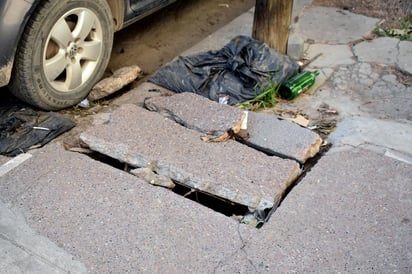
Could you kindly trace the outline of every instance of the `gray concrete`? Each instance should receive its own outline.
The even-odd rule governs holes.
[[[365,62],[384,64],[395,64],[398,69],[403,72],[407,74],[412,75],[412,41],[401,41],[397,38],[385,37],[381,37],[370,41],[365,41],[358,44],[354,46],[354,52],[360,62]]]
[[[399,40],[400,39],[388,37],[381,37],[375,39],[371,41],[365,41],[358,44],[354,46],[354,52],[360,62],[368,62],[388,64],[393,64],[397,61]]]
[[[412,228],[411,224],[412,210],[412,169],[410,165],[364,150],[358,149],[344,152],[332,152],[324,156],[305,178],[289,194],[267,224],[256,232],[241,228],[241,233],[245,246],[243,250],[256,267],[258,272],[271,273],[389,273],[410,273],[412,269]]]
[[[232,219],[173,193],[163,188],[152,186],[130,174],[110,167],[80,154],[64,151],[60,143],[54,143],[39,151],[18,170],[14,170],[0,178],[0,189],[1,197],[8,206],[17,208],[23,212],[29,225],[39,233],[54,242],[57,246],[50,243],[30,230],[17,213],[6,213],[2,202],[0,234],[0,265],[6,267],[2,273],[72,273],[80,273],[84,270],[78,262],[82,262],[87,268],[87,273],[188,273],[211,272],[234,253],[241,248],[242,242],[238,232],[239,223]],[[65,255],[69,260],[65,259],[62,248],[74,256],[74,260],[69,255]],[[33,176],[33,170],[37,170],[37,176]]]
[[[310,68],[334,68],[341,65],[347,65],[354,64],[355,62],[353,54],[349,46],[347,45],[337,45],[317,44],[313,44],[308,46],[306,53],[306,58],[310,59],[315,58],[318,54],[322,54],[310,64]]]
[[[4,202],[0,200],[0,273],[86,273],[86,269],[84,265],[75,259],[69,254],[62,249],[58,247],[51,241],[30,228],[21,212],[17,209],[10,209]]]
[[[404,72],[410,75],[412,75],[412,42],[410,41],[400,41],[399,46],[399,53],[398,58],[396,64],[399,69]]]
[[[317,134],[309,130],[289,121],[280,119],[278,116],[270,114],[249,112],[246,125],[249,137],[245,142],[249,145],[272,155],[293,159],[303,163],[308,159],[316,155],[319,151],[322,140]],[[157,97],[147,100],[145,104],[147,108],[164,114],[172,119],[188,128],[194,129],[207,134],[215,134],[219,135],[231,128],[240,118],[243,111],[237,108],[216,103],[198,95],[191,93],[183,93],[172,96]]]
[[[0,240],[0,265],[4,273],[58,272],[70,263],[82,270],[83,263],[89,273],[112,273],[139,272],[162,273],[280,273],[285,272],[314,273],[412,273],[411,231],[412,205],[410,150],[412,111],[411,107],[412,91],[410,86],[405,86],[396,69],[409,73],[412,66],[410,50],[412,42],[404,41],[387,43],[362,41],[362,37],[373,31],[377,19],[363,17],[344,11],[308,6],[311,1],[294,1],[301,9],[293,12],[299,17],[294,33],[307,41],[307,57],[321,51],[326,54],[308,67],[321,70],[325,84],[303,94],[293,101],[282,101],[277,104],[277,110],[299,112],[310,119],[310,126],[317,127],[322,116],[317,107],[325,103],[337,111],[337,130],[326,140],[334,145],[288,194],[269,221],[259,230],[239,222],[177,195],[166,189],[152,186],[129,174],[81,155],[64,151],[60,143],[52,143],[42,149],[29,151],[34,156],[0,176],[0,235],[5,235]],[[196,52],[220,48],[236,35],[250,34],[254,11],[249,11],[187,52]],[[129,92],[115,101],[115,105],[130,103],[142,105],[145,97],[161,95],[167,92],[149,92],[150,87],[146,85]],[[108,130],[100,135],[135,142],[140,135],[130,136],[131,131],[142,130],[142,124],[135,123],[120,130]],[[26,250],[19,244],[20,227],[26,227],[25,221],[31,229]],[[229,159],[236,168],[246,166],[255,161],[247,155]],[[168,139],[174,132],[144,132],[145,137]],[[44,255],[37,241],[53,247],[53,254]],[[99,123],[108,123],[113,117],[107,113]],[[55,260],[55,254],[64,254],[68,261]],[[370,46],[379,43],[379,56]],[[268,177],[267,173],[257,174],[252,175],[259,179]],[[234,174],[222,174],[233,180],[239,180]],[[396,61],[385,64],[385,60],[394,60],[392,52],[396,52]],[[0,157],[1,165],[10,158]],[[174,154],[180,158],[187,150]],[[347,53],[348,47],[353,53],[354,59]],[[334,49],[340,58],[333,58]],[[245,171],[240,177],[251,176]]]
[[[412,122],[406,123],[402,123],[364,117],[351,117],[343,120],[339,123],[336,130],[329,136],[328,140],[333,143],[335,147],[365,147],[405,162],[412,164],[412,147],[411,143],[412,131]]]
[[[133,167],[151,167],[157,174],[169,177],[178,182],[191,188],[220,197],[251,208],[259,210],[276,207],[288,186],[296,179],[300,172],[298,162],[269,156],[234,141],[218,143],[206,143],[200,139],[200,133],[183,127],[157,113],[151,112],[132,105],[124,105],[112,113],[110,122],[103,125],[93,127],[81,134],[80,138],[93,150],[129,164]]]
[[[305,10],[299,21],[298,28],[298,33],[303,36],[307,42],[309,40],[316,43],[345,44],[369,35],[380,20],[379,19],[371,18],[335,8],[319,7],[312,7]]]

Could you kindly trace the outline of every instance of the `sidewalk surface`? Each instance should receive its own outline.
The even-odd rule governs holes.
[[[264,148],[264,140],[274,138],[276,131],[268,132],[256,125],[250,131],[252,147],[259,147],[264,153],[231,140],[223,143],[202,143],[198,137],[212,130],[220,131],[215,120],[230,125],[235,124],[240,113],[223,110],[215,105],[184,97],[197,106],[191,117],[189,108],[179,107],[173,98],[166,102],[157,97],[146,103],[152,111],[141,108],[145,97],[154,95],[148,91],[152,84],[146,83],[115,100],[116,110],[96,116],[96,124],[81,135],[82,140],[94,150],[118,160],[116,169],[112,162],[65,150],[59,141],[11,159],[0,156],[0,273],[282,273],[286,272],[309,273],[412,273],[412,86],[404,85],[396,70],[412,75],[412,43],[394,38],[363,39],[372,32],[379,20],[332,8],[310,6],[311,0],[295,1],[293,13],[300,18],[292,28],[289,44],[289,54],[309,58],[323,54],[306,68],[320,70],[316,89],[312,89],[291,102],[280,102],[277,107],[285,111],[297,110],[318,122],[325,114],[318,110],[327,105],[339,114],[336,128],[325,141],[332,146],[291,189],[287,189],[301,172],[300,167],[309,154],[319,151],[318,135],[289,123],[282,130],[291,136],[288,149],[280,151],[276,143]],[[194,189],[236,202],[254,214],[265,212],[269,207],[275,209],[261,228],[257,229],[202,204]],[[253,11],[249,11],[181,55],[220,48],[237,35],[251,35]],[[183,183],[187,187],[186,196],[192,196],[196,202],[163,187],[151,185],[162,177]],[[135,176],[123,170],[131,167],[144,169],[151,177]],[[214,120],[202,119],[204,110],[217,111]],[[251,121],[261,121],[269,116],[252,116]],[[312,127],[321,127],[313,121]]]

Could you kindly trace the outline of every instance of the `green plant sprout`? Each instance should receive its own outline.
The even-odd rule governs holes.
[[[239,109],[246,109],[251,111],[255,111],[260,109],[265,108],[273,107],[277,102],[278,92],[280,85],[272,80],[270,76],[268,80],[264,86],[260,86],[261,84],[257,84],[254,88],[256,96],[252,99],[238,104]],[[258,95],[257,90],[262,90]]]
[[[399,21],[401,25],[401,29],[398,29],[390,28],[387,30],[383,29],[378,26],[376,27],[375,31],[379,36],[392,37],[398,38],[402,40],[412,41],[412,15],[408,16],[410,17],[405,18],[401,18]]]

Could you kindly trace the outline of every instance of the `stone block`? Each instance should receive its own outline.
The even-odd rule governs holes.
[[[257,148],[271,155],[275,155],[286,158],[295,159],[302,163],[317,153],[322,142],[321,138],[315,133],[292,122],[286,120],[282,120],[275,115],[262,113],[248,112],[247,130],[250,138],[246,140],[246,144],[252,147]],[[208,99],[192,93],[182,93],[171,96],[152,98],[146,101],[146,106],[151,110],[160,112],[186,127],[208,134],[215,133],[221,133],[231,128],[236,121],[238,121],[243,111],[237,108],[231,106],[219,104]]]
[[[134,167],[150,167],[157,174],[169,177],[174,181],[190,188],[246,206],[250,208],[259,210],[276,207],[288,186],[296,179],[300,172],[299,165],[296,161],[269,156],[263,153],[234,141],[218,143],[207,143],[202,141],[200,133],[186,128],[158,114],[133,105],[124,105],[112,113],[112,118],[109,123],[93,127],[81,134],[80,138],[93,150],[109,156]]]

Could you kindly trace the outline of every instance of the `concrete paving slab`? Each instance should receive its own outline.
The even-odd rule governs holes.
[[[362,147],[374,150],[383,154],[388,153],[399,160],[406,162],[412,163],[412,148],[411,144],[412,136],[412,122],[406,122],[402,123],[394,121],[383,120],[365,117],[353,117],[344,119],[338,123],[337,128],[329,137],[328,141],[332,143],[336,147],[343,147],[347,146],[351,147]]]
[[[165,189],[149,185],[136,177],[80,154],[65,151],[60,143],[53,143],[42,149],[17,169],[0,178],[0,189],[1,197],[8,205],[17,207],[21,210],[30,226],[68,252],[87,267],[87,273],[198,273],[203,272],[210,273],[234,254],[242,245],[238,232],[239,223],[232,219]],[[31,247],[35,250],[38,246],[33,239],[29,238],[32,243]],[[55,257],[56,253],[44,257],[50,260]],[[24,257],[20,264],[29,263]],[[16,228],[12,227],[10,233],[16,233]],[[32,175],[35,169],[37,176]]]
[[[0,196],[0,273],[86,273],[86,269],[84,265],[73,258],[73,256],[61,249],[48,239],[40,235],[35,231],[29,227],[20,211],[16,209],[10,210],[6,204],[2,202]]]
[[[318,44],[346,44],[355,40],[360,39],[364,36],[368,36],[374,29],[376,25],[380,20],[353,13],[341,9],[322,7],[311,7],[304,10],[303,15],[300,16],[297,31],[304,38]]]
[[[319,54],[323,54],[317,58],[311,63],[310,62],[309,67],[314,68],[334,68],[338,66],[354,64],[355,62],[354,57],[350,48],[348,45],[335,45],[316,44],[309,45],[305,55],[307,59],[311,59]]]
[[[355,115],[366,116],[382,119],[407,120],[412,121],[412,110],[410,106],[412,99],[412,87],[400,83],[395,74],[389,73],[380,66],[373,66],[368,63],[358,63],[345,67],[339,67],[329,80],[328,87],[323,88],[324,98],[328,104],[337,108],[342,117]],[[311,100],[316,100],[316,98],[311,98]]]
[[[354,53],[360,62],[367,62],[374,63],[389,64],[393,65],[397,62],[399,42],[399,39],[395,38],[387,37],[380,37],[370,41],[365,41],[358,44],[353,47]]]
[[[352,151],[329,153],[321,159],[299,184],[291,191],[266,225],[255,233],[241,226],[241,232],[248,260],[254,264],[261,273],[379,273],[410,273],[412,269],[412,228],[411,224],[412,212],[412,169],[409,165],[369,151],[357,149]]]
[[[237,108],[215,102],[199,95],[187,92],[185,93],[177,93],[171,96],[166,96],[151,98],[145,101],[145,107],[150,110],[158,112],[184,126],[185,127],[207,134],[218,135],[222,134],[232,127],[241,117],[243,111]]]
[[[245,143],[266,153],[297,160],[303,164],[308,158],[312,157],[318,153],[322,140],[317,134],[309,130],[289,121],[280,119],[277,115],[262,113],[248,112],[247,131],[249,134],[249,138]],[[216,132],[220,134],[231,128],[241,117],[243,110],[230,106],[217,103],[195,94],[191,93],[182,93],[177,95],[152,98],[146,101],[145,104],[148,109],[162,113],[168,116],[172,119],[188,128],[209,134]]]
[[[412,75],[412,41],[400,41],[399,44],[399,53],[397,57],[397,61],[396,64],[397,66],[401,71],[410,75]]]
[[[93,127],[81,134],[80,138],[93,150],[106,155],[135,167],[149,167],[158,174],[169,177],[173,180],[194,189],[255,209],[271,208],[277,205],[285,190],[297,177],[300,172],[299,164],[292,160],[283,159],[272,157],[234,141],[218,143],[206,143],[200,139],[201,133],[186,128],[158,114],[133,105],[124,105],[112,113],[110,123]]]

